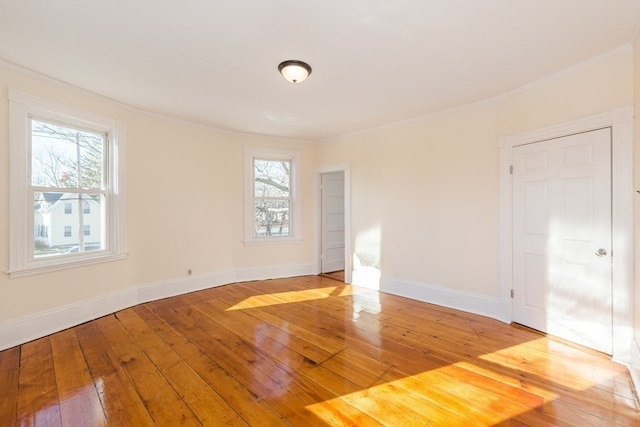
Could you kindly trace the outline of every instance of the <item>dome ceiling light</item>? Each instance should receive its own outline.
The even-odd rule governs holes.
[[[312,71],[311,67],[306,63],[302,61],[296,60],[287,60],[279,64],[278,69],[279,71],[285,79],[295,84],[303,82],[311,73]]]

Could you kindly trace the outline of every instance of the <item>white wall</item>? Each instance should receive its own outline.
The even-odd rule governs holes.
[[[312,271],[311,199],[313,154],[312,145],[303,142],[222,132],[211,128],[176,121],[143,113],[0,63],[0,113],[0,303],[0,349],[14,341],[17,330],[43,327],[56,316],[82,320],[93,313],[75,316],[87,301],[105,310],[151,298],[234,280],[307,273]],[[7,276],[9,254],[9,173],[8,87],[13,87],[43,98],[126,122],[127,128],[126,166],[128,199],[128,256],[126,260],[11,279]],[[243,241],[243,150],[245,145],[294,149],[302,152],[302,243],[271,246],[244,246]],[[39,321],[33,317],[45,313]],[[189,268],[194,275],[186,276]]]

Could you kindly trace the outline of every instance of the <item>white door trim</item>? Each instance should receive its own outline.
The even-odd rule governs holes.
[[[344,211],[345,229],[344,234],[345,242],[345,283],[351,283],[352,277],[351,237],[350,190],[351,186],[350,181],[350,163],[341,164],[321,167],[317,169],[315,176],[314,193],[314,219],[315,223],[314,232],[314,274],[320,274],[321,270],[321,240],[322,224],[321,201],[321,174],[335,172],[344,172]]]
[[[510,173],[513,147],[605,127],[612,127],[612,249],[613,325],[613,359],[625,363],[629,363],[631,346],[633,341],[633,160],[633,105],[608,112],[565,123],[510,136],[500,137],[500,298],[508,303],[504,311],[510,313],[509,318],[513,320],[512,303],[510,296],[513,283],[512,274],[513,253],[512,242],[513,235],[512,228],[512,177]]]

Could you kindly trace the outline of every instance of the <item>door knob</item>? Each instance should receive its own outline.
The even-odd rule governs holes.
[[[603,248],[600,248],[596,253],[595,251],[595,255],[601,257],[605,257],[603,256],[607,255],[607,251]]]

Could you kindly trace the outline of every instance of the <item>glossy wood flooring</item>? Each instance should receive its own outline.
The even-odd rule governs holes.
[[[360,289],[320,276],[230,285],[141,305],[0,353],[0,426],[137,426],[228,425],[274,426],[418,426],[565,425],[588,426],[640,425],[639,413],[625,368],[610,361],[607,356],[493,320],[385,294]]]
[[[345,274],[344,270],[341,270],[332,272],[324,273],[321,275],[328,278],[331,278],[339,281],[344,282],[345,278]]]

